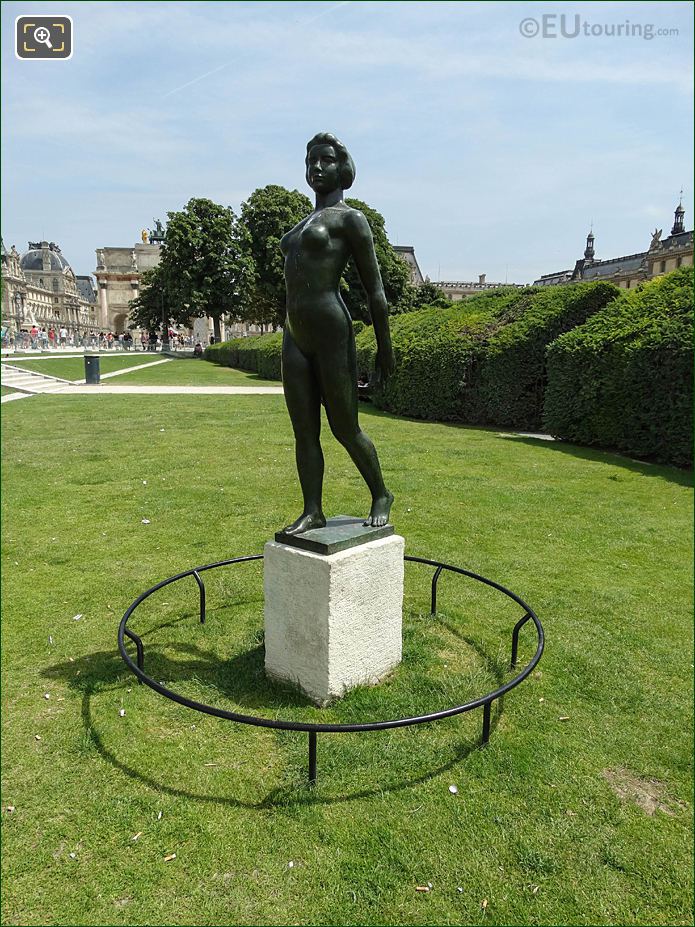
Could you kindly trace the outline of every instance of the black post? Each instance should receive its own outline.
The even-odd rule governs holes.
[[[100,381],[100,357],[97,355],[84,355],[85,375],[86,384],[97,385]]]
[[[482,738],[482,745],[489,743],[490,731],[491,702],[486,702],[484,705]]]
[[[431,587],[431,613],[433,616],[436,612],[437,604],[437,586],[439,578],[443,568],[440,565],[436,570],[433,577]]]
[[[204,624],[206,620],[206,596],[205,587],[197,571],[193,571],[193,575],[199,587],[200,595],[200,623]]]
[[[511,660],[511,667],[513,670],[516,666],[518,657],[518,644],[519,632],[526,622],[532,617],[527,612],[516,624],[513,630]]]
[[[141,638],[134,632],[127,628],[125,628],[125,634],[136,644],[137,658],[137,665],[140,670],[144,672],[144,650]],[[142,680],[138,677],[138,683],[142,685]]]
[[[317,776],[317,735],[315,731],[309,731],[309,782],[310,786],[314,786],[316,784]]]

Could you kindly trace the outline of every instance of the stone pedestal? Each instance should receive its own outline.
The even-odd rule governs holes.
[[[402,616],[404,539],[393,533],[392,525],[379,529],[364,529],[360,520],[342,516],[329,520],[327,526],[290,539],[278,533],[275,541],[266,543],[264,555],[265,627],[265,669],[270,677],[295,685],[316,703],[323,706],[358,685],[376,683],[400,663],[402,652]]]

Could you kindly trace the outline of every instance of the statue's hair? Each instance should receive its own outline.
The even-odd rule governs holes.
[[[339,176],[342,190],[350,189],[354,181],[356,170],[353,160],[344,144],[332,134],[327,132],[319,132],[307,143],[305,163],[308,170],[308,158],[310,150],[317,145],[330,145],[335,149],[338,160],[339,168]]]

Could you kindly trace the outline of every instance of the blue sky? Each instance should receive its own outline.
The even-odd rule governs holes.
[[[183,206],[191,196],[206,196],[236,209],[255,188],[273,182],[304,191],[304,145],[317,130],[329,129],[344,140],[356,161],[357,177],[351,193],[383,212],[392,242],[413,245],[424,273],[435,279],[471,280],[484,271],[488,279],[526,282],[543,273],[574,265],[592,218],[599,258],[646,249],[654,225],[668,232],[681,185],[688,227],[692,228],[692,93],[693,11],[690,3],[288,2],[2,3],[2,233],[6,246],[43,238],[58,242],[77,273],[93,272],[97,247],[133,245],[153,219]],[[70,61],[18,61],[14,55],[14,18],[26,14],[70,14],[74,21],[74,55]],[[625,23],[679,31],[647,40],[638,36],[524,37],[519,21],[557,15],[546,27],[559,33],[561,13],[570,32],[578,15],[582,30]]]

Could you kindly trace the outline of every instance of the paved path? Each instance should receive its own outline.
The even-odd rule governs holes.
[[[23,391],[2,396],[2,403],[24,398],[41,393],[58,394],[62,396],[79,395],[159,395],[193,394],[202,395],[246,395],[283,394],[283,386],[186,386],[164,385],[106,385],[101,382],[97,385],[86,385],[84,380],[70,382],[23,369],[10,367],[3,363],[2,368],[2,381],[5,385],[15,386]],[[172,358],[146,360],[144,363],[101,375],[101,381],[129,373],[139,369],[169,362]]]
[[[0,380],[1,384],[17,391],[2,397],[2,402],[9,401],[42,393],[58,391],[70,385],[70,381],[2,363],[1,367]]]

